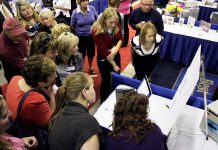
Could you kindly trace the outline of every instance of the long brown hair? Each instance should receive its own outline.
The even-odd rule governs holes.
[[[41,20],[38,14],[37,13],[30,4],[29,2],[23,0],[16,3],[16,10],[17,16],[21,21],[22,19],[22,22],[24,26],[29,25],[31,25],[28,20],[21,15],[20,10],[20,6],[23,5],[28,5],[30,8],[31,6],[31,8],[33,12],[33,16],[34,20],[38,23],[39,21],[41,24]]]
[[[143,94],[139,94],[134,91],[132,91],[126,94],[116,103],[114,111],[114,118],[112,124],[113,130],[110,135],[114,138],[118,138],[118,137],[122,136],[122,132],[127,132],[129,137],[128,136],[127,142],[131,140],[133,140],[137,143],[138,143],[143,140],[145,136],[149,131],[152,128],[153,124],[148,118],[148,113],[149,109],[148,108],[149,102],[148,98],[144,95]]]

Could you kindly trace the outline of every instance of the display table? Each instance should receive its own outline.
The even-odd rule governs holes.
[[[215,30],[211,30],[207,33],[201,30],[200,27],[189,28],[185,25],[181,26],[177,24],[173,25],[166,25],[165,23],[164,28],[164,39],[163,43],[160,47],[161,57],[162,59],[175,61],[176,63],[183,64],[186,66],[189,66],[200,44],[202,50],[201,54],[204,55],[205,59],[205,67],[206,71],[214,73],[218,73],[218,34]]]
[[[200,20],[198,21],[203,20],[207,22],[210,22],[211,21],[210,17],[213,12],[218,12],[218,8],[213,7],[215,6],[200,5],[199,8],[199,12],[197,20]]]
[[[183,3],[187,6],[186,7],[182,13],[182,16],[185,17],[191,16],[197,19],[198,21],[203,20],[207,22],[210,22],[210,17],[213,12],[218,12],[218,10],[217,6],[213,5],[213,6],[208,5],[204,5],[203,6],[202,1],[198,1],[197,3],[197,1],[189,0],[177,0],[177,2],[169,2],[169,4],[173,4],[174,5],[178,3]]]
[[[205,140],[205,135],[199,128],[201,120],[203,116],[203,110],[186,105],[183,110],[178,119],[176,123],[171,130],[169,135],[167,144],[169,150],[217,150],[218,148],[218,144],[212,139],[210,137],[208,141]],[[110,125],[111,125],[113,118],[113,112],[114,106],[116,102],[115,96],[115,92],[113,92],[108,98],[98,109],[94,115],[95,119],[96,118],[100,125],[106,128],[112,129]]]

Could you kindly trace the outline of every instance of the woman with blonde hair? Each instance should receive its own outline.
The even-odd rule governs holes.
[[[108,7],[110,7],[114,8],[117,12],[118,18],[119,18],[119,22],[121,29],[123,38],[125,38],[124,35],[125,34],[124,31],[124,15],[118,11],[118,8],[120,4],[120,0],[108,0]],[[122,48],[123,43],[123,41],[121,46]]]
[[[17,16],[22,22],[27,31],[27,32],[30,37],[34,37],[39,32],[41,25],[41,21],[37,13],[32,7],[29,2],[28,2],[25,0],[21,0],[16,3],[16,10]]]
[[[64,32],[58,37],[57,42],[58,55],[56,63],[57,63],[57,71],[59,75],[62,82],[63,82],[66,77],[73,72],[82,71],[83,71],[83,65],[84,65],[83,61],[83,57],[81,53],[79,51],[78,53],[78,48],[79,38],[75,35],[69,32]]]
[[[110,92],[110,87],[109,89],[110,81],[110,72],[112,71],[119,72],[120,68],[120,57],[119,50],[121,46],[122,42],[122,35],[120,27],[118,23],[118,18],[117,13],[115,9],[110,7],[110,8],[105,9],[101,16],[97,20],[92,27],[94,39],[97,46],[97,62],[98,66],[102,79],[100,91],[101,95],[101,102],[102,102],[109,96]]]
[[[50,150],[66,150],[70,149],[79,150],[99,150],[101,141],[101,136],[102,132],[99,125],[97,121],[93,116],[89,114],[87,109],[90,104],[94,103],[95,99],[95,93],[94,86],[92,78],[88,76],[88,74],[81,72],[76,72],[69,75],[66,79],[63,85],[58,89],[56,97],[56,108],[52,116],[51,123],[51,128],[49,138],[49,142]]]
[[[57,24],[56,26],[53,26],[55,27],[51,29],[51,34],[54,39],[58,39],[58,37],[59,37],[61,33],[66,32],[70,32],[71,30],[70,26],[63,23],[61,23]]]
[[[149,77],[151,74],[156,64],[158,63],[160,55],[159,50],[160,44],[162,43],[163,39],[163,37],[157,34],[157,31],[155,26],[151,22],[147,22],[142,25],[142,28],[139,35],[134,37],[131,42],[133,53],[133,65],[135,69],[137,79],[140,80],[142,80],[143,79],[145,74]]]
[[[59,19],[55,19],[54,12],[47,8],[44,8],[40,11],[39,16],[42,21],[43,26],[41,26],[43,27],[39,30],[42,31],[46,32],[51,33],[51,29],[55,27],[55,25],[57,25],[59,23],[64,23],[68,25],[69,23],[65,20],[63,18]]]

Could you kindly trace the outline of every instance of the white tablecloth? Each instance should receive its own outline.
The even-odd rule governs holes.
[[[184,35],[197,38],[202,39],[208,40],[211,41],[218,42],[218,32],[215,31],[210,29],[208,33],[204,31],[199,27],[196,27],[190,28],[186,25],[185,24],[181,25],[180,25],[177,23],[176,23],[173,25],[164,24],[164,31],[173,33],[178,34]]]
[[[184,109],[178,119],[176,123],[171,130],[169,135],[167,144],[169,150],[218,150],[218,143],[216,143],[213,139],[209,138],[207,142],[205,135],[200,129],[200,123],[203,116],[204,111],[200,109],[190,106],[186,105]],[[113,117],[113,112],[114,106],[116,102],[115,94],[115,90],[108,98],[98,109],[94,116],[97,120],[101,126],[111,129],[110,125],[111,125]]]

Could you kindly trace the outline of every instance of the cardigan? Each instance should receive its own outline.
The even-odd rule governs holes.
[[[97,20],[98,16],[98,15],[94,7],[92,6],[88,6],[87,9],[87,14],[83,14],[80,8],[80,6],[78,6],[73,12],[71,18],[71,26],[76,30],[76,34],[79,36],[88,36],[92,34],[91,31],[91,27],[96,20]]]
[[[98,57],[106,59],[105,58],[109,55],[110,55],[111,52],[110,51],[118,42],[120,40],[122,41],[123,40],[121,30],[119,30],[119,31],[116,35],[112,36],[107,33],[107,32],[96,35],[95,34],[95,30],[93,33],[94,40],[97,47],[97,52]]]

